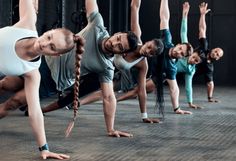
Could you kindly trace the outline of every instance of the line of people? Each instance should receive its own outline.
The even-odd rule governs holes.
[[[204,75],[207,86],[208,102],[219,102],[212,97],[214,88],[213,77],[213,62],[220,59],[223,55],[223,51],[221,48],[217,48],[210,50],[208,49],[208,45],[206,37],[206,28],[205,15],[210,11],[207,7],[207,3],[202,3],[199,7],[201,16],[199,22],[199,45],[189,57],[185,58],[178,59],[176,63],[177,69],[177,73],[184,73],[185,77],[185,83],[186,97],[190,108],[198,109],[202,107],[193,103],[193,97],[192,80],[194,75],[197,69],[197,75]],[[190,6],[188,2],[185,2],[183,5],[181,28],[180,34],[182,43],[188,43],[187,32],[187,22]],[[121,101],[132,98],[136,98],[139,93],[139,87],[137,84],[132,90],[127,91],[128,90],[123,87],[128,86],[127,85],[123,85],[121,88],[122,91],[126,91],[124,94],[118,96],[117,101]],[[101,99],[100,91],[97,91],[86,97],[81,100],[81,104],[87,104]],[[155,84],[149,77],[146,81],[146,91],[151,92],[155,90]],[[129,81],[123,83],[123,84],[127,84],[130,86],[132,78],[130,75],[130,69],[129,71],[126,71],[126,74],[121,74],[120,84],[122,84],[122,79],[122,75],[129,75],[129,77],[125,79]],[[132,3],[137,2],[135,11],[138,11],[140,6],[141,1],[132,1]],[[177,95],[179,93],[177,88],[175,85],[174,90]],[[131,26],[135,24],[131,17]],[[135,16],[132,15],[132,4],[131,7],[131,14],[134,18]],[[137,15],[136,18],[137,20]]]
[[[199,7],[200,11],[199,30],[199,47],[193,49],[192,45],[188,42],[187,33],[187,23],[190,6],[188,2],[183,3],[183,11],[181,25],[181,43],[174,45],[169,27],[170,14],[168,0],[161,0],[160,7],[160,38],[151,40],[143,43],[141,39],[141,29],[139,23],[139,13],[141,0],[131,0],[131,31],[115,33],[111,37],[104,26],[103,18],[99,12],[96,0],[87,0],[85,1],[88,24],[83,30],[76,34],[66,29],[58,29],[45,32],[42,36],[38,37],[35,26],[36,16],[35,7],[32,2],[37,4],[37,0],[20,0],[20,21],[13,26],[0,29],[0,36],[8,39],[1,39],[0,47],[1,51],[0,56],[0,77],[4,77],[0,81],[0,95],[7,91],[17,92],[7,100],[0,104],[0,118],[5,117],[9,112],[27,104],[30,118],[30,122],[36,137],[41,155],[43,159],[50,157],[61,159],[68,159],[68,155],[54,153],[50,152],[46,139],[42,112],[45,113],[62,108],[72,103],[76,94],[73,89],[75,82],[75,77],[78,77],[80,86],[76,85],[79,90],[80,105],[86,104],[102,98],[104,115],[108,136],[121,137],[119,136],[132,137],[131,133],[116,130],[114,126],[115,120],[115,115],[117,102],[138,96],[139,106],[141,114],[141,118],[144,123],[157,123],[161,120],[154,118],[149,118],[147,112],[147,93],[156,90],[157,98],[157,103],[160,113],[164,114],[164,109],[163,82],[166,81],[169,86],[170,94],[173,110],[177,114],[192,114],[192,112],[181,109],[179,103],[179,89],[176,78],[176,73],[185,72],[185,78],[186,94],[189,107],[196,109],[201,107],[193,103],[192,88],[192,79],[195,72],[203,74],[206,78],[208,99],[209,102],[218,102],[213,97],[214,84],[213,81],[213,62],[220,59],[223,55],[223,50],[220,48],[209,50],[206,35],[206,23],[205,16],[209,11],[207,3],[201,3]],[[40,75],[38,71],[41,55],[44,55],[53,79],[57,85],[59,91],[70,89],[70,92],[64,97],[41,109],[40,111],[39,90]],[[113,79],[115,67],[117,68],[120,74],[120,80]],[[116,99],[114,91],[121,91],[128,91]],[[84,53],[80,62],[76,62],[75,55]],[[130,82],[133,77],[137,77],[137,86]],[[80,69],[75,76],[75,62]],[[148,70],[151,70],[151,76],[147,79]],[[130,72],[134,67],[138,72]],[[134,87],[130,91],[130,83]],[[54,57],[60,55],[60,59]],[[151,60],[149,65],[148,59]]]

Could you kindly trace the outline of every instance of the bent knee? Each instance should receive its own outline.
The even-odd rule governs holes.
[[[110,101],[116,100],[116,99],[114,95],[105,95],[104,97],[103,95],[103,100],[107,102],[112,102]]]
[[[26,104],[26,99],[24,97],[20,96],[14,96],[12,97],[6,101],[6,109],[9,110],[14,110],[20,107],[21,106]]]
[[[0,89],[6,91],[16,91],[22,89],[24,86],[24,80],[21,78],[19,77],[7,76],[3,78],[0,82]]]

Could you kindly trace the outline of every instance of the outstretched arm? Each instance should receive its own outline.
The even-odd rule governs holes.
[[[212,81],[208,82],[207,83],[207,88],[208,102],[216,102],[214,103],[220,102],[220,101],[212,97],[213,96],[214,86],[214,82]]]
[[[93,12],[98,11],[98,9],[97,0],[86,0],[86,5],[85,3],[86,7],[86,11],[87,17]]]
[[[39,89],[40,79],[40,75],[38,70],[34,70],[24,75],[25,83],[25,89],[26,99],[28,104],[29,120],[36,138],[39,147],[45,146],[44,145],[47,143],[45,134],[44,121],[42,113],[40,106],[39,97]],[[62,154],[58,154],[50,152],[49,149],[43,149],[45,150],[41,151],[41,157],[44,159],[52,157],[52,158],[63,159],[67,159],[70,157],[69,156]]]
[[[174,109],[174,112],[177,114],[192,114],[192,112],[188,111],[181,110],[179,107],[179,89],[176,79],[174,80],[167,79],[167,80],[169,87],[171,99],[172,105]]]
[[[192,93],[193,95],[192,84],[192,79],[195,72],[195,71],[190,74],[186,73],[185,74],[185,85],[186,95],[189,107],[194,109],[198,109],[202,108],[201,106],[194,104],[193,103],[193,98]]]
[[[145,59],[141,61],[135,66],[137,66],[139,70],[138,81],[138,96],[140,108],[141,113],[145,113],[147,112],[146,103],[146,96],[147,98],[146,89],[146,77],[148,65],[147,64],[147,60]]]
[[[172,105],[174,109],[178,107],[179,107],[179,100],[178,102],[179,98],[179,88],[176,80],[172,80],[168,79],[167,80],[169,87],[171,99]]]
[[[35,26],[37,19],[37,14],[36,14],[38,6],[38,0],[20,0],[19,3],[19,9],[20,19],[14,26],[22,28],[24,28],[32,30],[36,30],[36,24]]]
[[[186,1],[183,5],[182,17],[181,26],[181,30],[180,34],[181,38],[181,43],[186,43],[188,42],[187,33],[187,25],[188,15],[190,7],[189,3],[187,2]]]
[[[206,26],[206,22],[205,18],[206,14],[211,10],[206,7],[208,7],[208,3],[203,2],[203,4],[202,2],[199,6],[200,12],[201,16],[200,14],[199,27],[199,39],[202,38],[206,38],[206,31],[207,27]]]
[[[161,0],[160,11],[160,30],[167,29],[169,29],[169,23],[170,15],[168,3],[168,0]]]
[[[192,104],[193,100],[192,95],[192,82],[193,74],[191,74],[185,73],[185,87],[187,100],[189,104]]]
[[[141,33],[142,35],[141,29],[139,23],[139,13],[141,2],[141,0],[132,0],[131,3],[131,31],[133,31],[136,35],[138,37],[139,43],[142,43],[141,38]]]
[[[154,119],[148,118],[147,113],[147,106],[146,104],[147,100],[146,83],[146,77],[148,68],[147,59],[145,58],[136,65],[136,68],[137,66],[139,70],[138,81],[138,95],[139,103],[141,114],[142,119],[144,123],[156,123],[161,122],[157,119]]]
[[[128,133],[116,130],[114,128],[115,115],[116,109],[116,99],[114,94],[113,87],[112,83],[101,83],[101,87],[103,98],[103,108],[105,121],[107,129],[108,135],[110,136],[119,137],[123,136],[127,137],[131,137],[133,135]]]

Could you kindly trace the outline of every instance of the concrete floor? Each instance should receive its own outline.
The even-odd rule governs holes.
[[[217,87],[215,91],[215,96],[221,99],[221,103],[207,103],[206,96],[205,87],[201,86],[194,86],[194,102],[205,107],[201,110],[189,109],[185,101],[184,89],[181,89],[180,101],[183,109],[187,109],[192,111],[194,115],[177,115],[173,113],[170,103],[170,99],[166,89],[166,114],[164,122],[160,124],[146,124],[141,122],[137,99],[129,100],[118,103],[115,128],[121,130],[128,131],[134,134],[134,138],[113,138],[107,136],[105,128],[101,102],[95,103],[81,107],[79,111],[79,117],[70,137],[64,139],[64,131],[72,117],[73,111],[64,109],[46,114],[45,119],[47,139],[51,150],[57,152],[67,153],[71,156],[71,161],[168,161],[234,161],[236,157],[236,91],[236,87]],[[24,117],[22,112],[19,109],[0,121],[0,161],[33,161],[40,160],[37,146],[29,125],[27,117]],[[148,112],[150,116],[156,117],[154,107],[155,94],[148,94]],[[42,100],[42,105],[48,104],[56,98]],[[2,96],[0,100],[4,100]]]

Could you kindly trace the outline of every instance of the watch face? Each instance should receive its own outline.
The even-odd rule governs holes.
[[[49,147],[47,143],[41,147],[39,147],[39,151],[48,150],[49,150]]]

